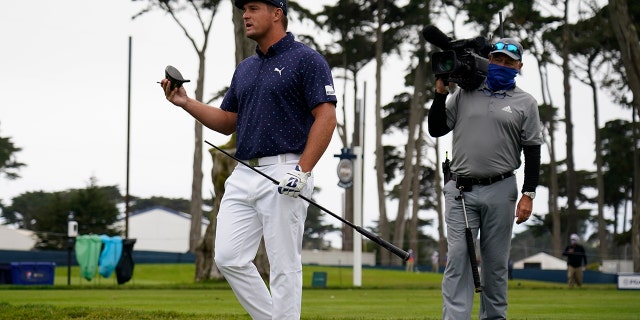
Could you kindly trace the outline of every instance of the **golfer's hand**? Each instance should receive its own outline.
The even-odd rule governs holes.
[[[166,99],[173,104],[180,107],[184,107],[187,104],[188,98],[186,91],[183,86],[171,90],[171,82],[167,79],[162,79],[160,82],[161,87],[162,87],[165,94]]]
[[[532,211],[533,201],[530,197],[526,196],[523,195],[518,202],[516,210],[516,216],[517,218],[516,223],[519,224],[528,220],[531,215]]]
[[[282,179],[278,187],[278,192],[281,194],[287,195],[295,198],[299,196],[300,192],[303,190],[306,185],[307,181],[311,174],[310,172],[303,172],[298,164],[293,171],[288,172],[286,176]]]

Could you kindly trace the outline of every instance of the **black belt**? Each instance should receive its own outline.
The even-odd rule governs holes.
[[[509,172],[491,177],[481,178],[476,178],[472,177],[460,176],[453,174],[451,176],[451,180],[457,181],[461,185],[489,185],[500,181],[513,176],[514,172]]]

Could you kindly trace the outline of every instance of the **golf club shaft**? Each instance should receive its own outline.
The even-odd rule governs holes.
[[[469,225],[468,221],[464,196],[462,189],[460,189],[460,197],[463,209],[463,212],[466,226],[465,231],[465,235],[467,243],[468,253],[469,259],[472,269],[472,273],[474,282],[475,292],[482,292],[482,288],[479,274],[477,258],[475,252],[475,248],[473,236],[471,229]]]
[[[399,257],[404,261],[408,260],[409,256],[409,253],[403,250],[365,229],[343,218],[308,198],[300,194],[299,197],[337,219],[355,230],[377,244]],[[259,170],[251,166],[247,163],[241,160],[220,148],[205,140],[207,144],[238,162],[251,169],[277,185],[280,182]]]

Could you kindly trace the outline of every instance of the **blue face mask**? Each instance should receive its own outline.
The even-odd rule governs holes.
[[[491,63],[488,66],[488,70],[486,80],[487,85],[490,89],[494,91],[507,90],[512,88],[515,84],[515,77],[519,71],[517,69]]]

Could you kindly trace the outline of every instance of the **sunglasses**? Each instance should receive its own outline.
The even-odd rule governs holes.
[[[506,48],[507,51],[513,53],[518,54],[516,55],[521,55],[521,53],[517,46],[513,44],[506,44],[502,42],[498,42],[493,45],[494,50],[502,50]]]

